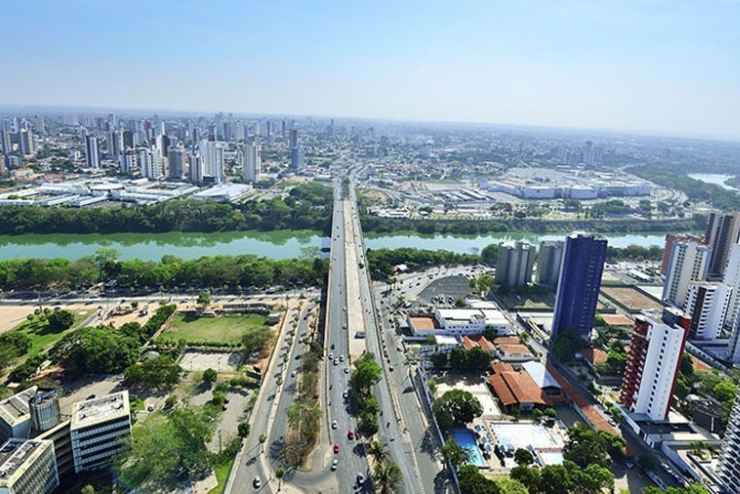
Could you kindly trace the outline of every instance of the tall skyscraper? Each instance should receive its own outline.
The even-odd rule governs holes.
[[[3,128],[5,129],[0,130],[0,143],[2,147],[2,151],[6,156],[11,154],[13,150],[12,145],[12,138],[10,130],[7,128]]]
[[[648,317],[638,316],[635,322],[630,341],[627,364],[625,369],[620,397],[620,402],[632,413],[647,415],[653,421],[666,420],[671,402],[676,375],[684,348],[687,332],[685,328],[677,324],[669,324],[664,321],[658,322]]]
[[[291,164],[290,168],[295,171],[299,170],[302,166],[303,159],[301,150],[298,141],[298,133],[297,129],[290,129],[290,140],[289,144],[290,150]]]
[[[119,155],[119,165],[120,173],[127,176],[132,176],[137,167],[136,158],[136,152],[132,149],[128,149],[127,151],[123,152]]]
[[[219,184],[224,182],[224,162],[223,149],[218,142],[202,140],[199,145],[199,155],[201,159],[200,164],[202,168],[202,180],[206,182],[210,182]]]
[[[689,339],[711,340],[719,338],[722,329],[729,309],[733,288],[721,283],[699,282],[692,282],[689,287],[686,303],[683,310],[691,317],[691,324],[689,330]]]
[[[537,266],[537,281],[539,285],[556,288],[558,282],[564,249],[564,241],[543,241],[540,245]]]
[[[705,281],[711,253],[711,248],[694,240],[682,240],[673,242],[668,269],[665,280],[662,298],[664,302],[681,308],[685,306],[689,284],[694,281]]]
[[[735,212],[727,214],[723,214],[719,212],[712,212],[709,217],[704,240],[707,245],[711,247],[711,255],[709,260],[707,273],[709,277],[716,278],[723,275],[727,261],[732,245],[736,244],[740,238],[740,212]]]
[[[723,485],[722,486],[727,493],[736,493],[740,492],[740,393],[735,400],[735,404],[730,416],[725,434],[722,440],[719,462],[718,475]]]
[[[142,176],[151,180],[158,180],[162,175],[161,159],[156,151],[153,153],[147,148],[142,148],[138,150],[138,163]]]
[[[21,153],[25,156],[34,154],[34,140],[32,131],[29,129],[22,129],[19,134],[19,141]]]
[[[253,183],[257,182],[259,179],[261,171],[261,145],[257,142],[246,143],[244,150],[244,168],[243,172],[245,181]]]
[[[552,326],[552,342],[561,332],[571,332],[585,339],[589,339],[593,325],[608,241],[581,234],[571,234],[566,239],[556,296],[554,316]]]
[[[534,246],[524,241],[519,241],[515,242],[506,242],[500,245],[498,252],[495,276],[495,282],[503,287],[511,288],[525,286],[531,279],[535,256],[535,250]]]
[[[120,137],[119,132],[115,130],[110,130],[107,135],[107,151],[110,159],[117,159],[121,152],[121,141]]]
[[[168,177],[171,179],[178,180],[182,179],[184,172],[184,158],[185,152],[184,148],[178,147],[179,148],[170,147],[168,153]]]
[[[100,167],[98,148],[98,141],[96,136],[92,135],[85,135],[86,164],[86,168],[92,168],[96,169]]]

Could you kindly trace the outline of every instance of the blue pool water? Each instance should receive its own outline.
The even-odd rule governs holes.
[[[481,467],[487,465],[476,443],[474,434],[468,429],[464,427],[457,427],[450,430],[450,433],[455,442],[462,448],[468,451],[469,463],[476,466]]]

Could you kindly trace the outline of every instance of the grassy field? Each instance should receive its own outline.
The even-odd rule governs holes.
[[[214,317],[207,317],[193,318],[182,313],[177,313],[172,317],[170,325],[162,335],[162,339],[178,341],[183,338],[187,343],[210,342],[239,343],[243,334],[249,330],[253,330],[263,328],[268,329],[265,325],[266,317],[258,314],[231,314]]]
[[[45,321],[37,317],[30,320],[25,321],[17,326],[13,331],[20,331],[26,333],[31,339],[31,346],[28,352],[28,356],[33,356],[48,349],[68,333],[78,328],[82,322],[92,314],[92,311],[85,311],[81,312],[74,312],[74,322],[71,328],[58,333],[48,332],[45,331]]]

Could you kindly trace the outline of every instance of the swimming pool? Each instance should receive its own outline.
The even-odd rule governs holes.
[[[474,434],[467,427],[456,427],[450,430],[450,433],[455,442],[462,448],[468,452],[468,459],[470,464],[480,467],[486,466],[486,462],[482,455],[480,450],[477,445]]]

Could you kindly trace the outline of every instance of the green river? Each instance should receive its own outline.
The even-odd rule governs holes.
[[[72,260],[92,255],[100,248],[111,248],[117,251],[122,259],[158,260],[166,254],[188,259],[204,256],[252,254],[277,259],[283,259],[318,255],[322,242],[319,232],[300,230],[284,230],[269,232],[189,233],[175,232],[156,234],[52,234],[0,235],[0,259],[29,258],[64,258]],[[553,234],[541,235],[524,233],[518,234],[507,233],[476,236],[452,235],[387,234],[375,236],[369,235],[366,242],[369,248],[388,248],[411,247],[423,249],[441,249],[464,253],[477,253],[487,245],[510,239],[525,239],[531,241],[562,239],[564,235]],[[605,235],[611,246],[624,247],[633,244],[644,246],[662,246],[664,242],[664,233],[642,235],[632,234]]]

